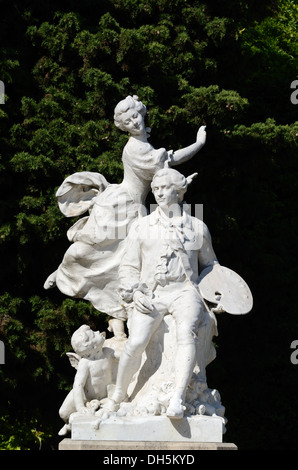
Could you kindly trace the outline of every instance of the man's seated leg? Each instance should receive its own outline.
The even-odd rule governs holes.
[[[105,407],[111,411],[115,411],[119,409],[120,403],[127,399],[127,391],[130,383],[134,375],[140,367],[142,355],[146,348],[154,331],[157,329],[161,322],[163,317],[155,307],[150,314],[140,313],[135,307],[132,312],[132,316],[129,320],[129,334],[128,339],[121,354],[118,369],[115,390],[111,398]]]
[[[176,322],[177,342],[177,351],[175,363],[175,390],[167,411],[167,416],[178,419],[183,417],[185,407],[184,405],[186,390],[188,386],[194,369],[197,358],[197,336],[200,324],[203,318],[205,310],[205,306],[199,293],[191,284],[185,283],[180,288],[176,295],[175,299],[170,306],[169,310],[172,314]]]

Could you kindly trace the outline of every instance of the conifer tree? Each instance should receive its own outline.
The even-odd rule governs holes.
[[[65,233],[74,221],[63,217],[55,201],[55,191],[67,176],[78,171],[98,171],[110,182],[120,182],[122,177],[121,156],[127,137],[116,129],[113,123],[113,111],[116,104],[128,94],[137,94],[149,109],[148,124],[152,129],[151,143],[156,147],[179,148],[192,142],[200,125],[207,125],[207,143],[199,156],[180,168],[185,175],[198,170],[199,176],[188,192],[188,203],[204,203],[204,218],[214,238],[214,244],[221,263],[242,274],[252,288],[255,301],[254,317],[243,319],[222,318],[220,326],[219,348],[222,354],[210,373],[217,387],[226,388],[226,399],[230,404],[229,421],[237,423],[243,408],[263,406],[268,414],[275,401],[256,405],[258,384],[250,384],[256,370],[271,382],[273,372],[267,366],[275,345],[270,346],[263,358],[260,344],[265,334],[272,334],[280,346],[281,338],[275,331],[283,332],[290,345],[289,327],[295,321],[293,310],[285,307],[285,298],[292,306],[296,304],[291,282],[297,277],[297,265],[289,261],[291,249],[297,238],[297,222],[294,209],[297,204],[297,109],[290,99],[290,83],[297,78],[297,4],[291,0],[256,2],[252,0],[224,2],[220,0],[123,0],[46,2],[14,0],[1,7],[0,32],[0,78],[5,84],[5,104],[0,106],[0,183],[1,188],[0,249],[2,268],[0,274],[0,339],[5,344],[6,364],[0,367],[1,394],[0,407],[0,448],[33,448],[57,445],[54,436],[59,426],[59,417],[53,419],[67,388],[71,387],[72,373],[65,358],[72,332],[82,323],[105,330],[107,318],[85,301],[67,298],[57,291],[44,291],[43,284],[48,275],[57,267],[68,245]],[[247,428],[254,425],[253,417],[247,417],[249,427],[239,423],[239,436],[233,428],[229,437],[249,447],[251,437]],[[247,405],[235,400],[235,390],[228,383],[231,369],[238,374],[239,390],[247,396],[246,387],[250,393]],[[276,370],[283,376],[285,358],[275,359]],[[19,420],[16,427],[26,430],[20,434],[9,426],[12,417]],[[253,437],[260,447],[267,443],[261,432]],[[250,365],[239,373],[241,360]],[[268,430],[272,443],[277,441],[272,431]],[[262,359],[256,367],[256,351]],[[285,405],[285,413],[290,413],[289,405]]]

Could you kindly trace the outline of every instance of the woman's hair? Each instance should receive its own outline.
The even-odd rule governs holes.
[[[122,115],[131,109],[135,109],[137,111],[143,116],[145,116],[147,112],[146,106],[140,101],[139,100],[138,96],[134,95],[132,96],[128,95],[126,98],[118,103],[114,110],[114,120],[115,126],[122,130],[125,130],[125,126],[123,124]]]

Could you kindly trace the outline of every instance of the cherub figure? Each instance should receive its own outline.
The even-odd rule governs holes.
[[[108,393],[108,387],[113,383],[114,370],[117,363],[117,357],[114,350],[108,347],[103,347],[106,337],[105,332],[94,331],[87,325],[83,325],[73,333],[71,340],[71,344],[75,353],[71,352],[67,353],[71,364],[77,371],[74,380],[73,387],[65,399],[59,411],[59,415],[66,423],[59,432],[59,435],[65,435],[71,428],[69,423],[69,419],[72,413],[78,412],[81,414],[94,414],[100,405],[100,401],[107,397]]]

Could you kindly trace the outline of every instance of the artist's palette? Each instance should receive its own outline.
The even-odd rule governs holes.
[[[231,314],[247,314],[252,308],[253,304],[253,300],[251,292],[245,281],[234,271],[226,267],[218,265],[215,265],[211,267],[203,270],[199,278],[199,289],[203,298],[209,302],[216,304],[220,304],[224,311]]]

